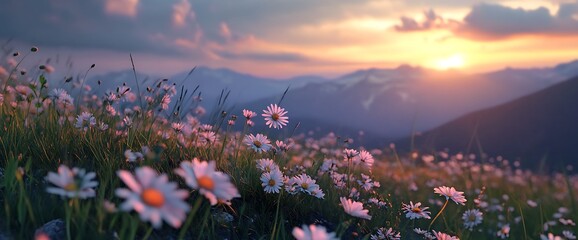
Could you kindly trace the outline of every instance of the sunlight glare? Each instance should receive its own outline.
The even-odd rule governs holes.
[[[436,68],[441,70],[456,69],[461,68],[465,65],[465,61],[462,55],[460,54],[454,54],[454,55],[444,58],[437,60],[435,66]]]

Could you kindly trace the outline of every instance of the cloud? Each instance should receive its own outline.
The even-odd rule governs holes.
[[[435,29],[447,29],[455,35],[464,38],[482,41],[487,41],[503,39],[520,35],[542,35],[546,36],[557,35],[578,35],[578,3],[560,3],[557,14],[552,14],[548,8],[540,7],[533,9],[513,8],[497,4],[493,4],[485,3],[474,5],[466,16],[461,21],[445,18],[438,14],[434,10],[424,11],[424,19],[420,21],[404,16],[400,18],[401,23],[395,26],[394,29],[399,32],[404,32],[427,31]]]
[[[456,35],[477,40],[494,40],[507,38],[519,35],[574,35],[578,34],[578,3],[559,4],[559,9],[556,15],[552,15],[550,11],[544,7],[528,10],[520,8],[512,8],[504,6],[491,4],[481,4],[474,6],[464,19],[462,24],[454,32]]]
[[[192,11],[192,7],[189,1],[187,0],[181,0],[181,1],[174,4],[173,7],[173,14],[172,18],[173,20],[173,24],[178,27],[185,27],[188,19],[194,20],[195,16],[194,12]]]
[[[394,27],[396,31],[404,32],[419,31],[423,31],[427,30],[445,28],[449,28],[456,25],[458,21],[446,19],[436,13],[433,9],[431,9],[423,12],[424,16],[423,21],[418,21],[412,18],[404,16],[400,18],[401,22],[401,25],[397,25]]]
[[[62,47],[74,49],[97,49],[124,52],[139,52],[181,57],[186,56],[201,56],[204,51],[201,46],[203,41],[212,41],[205,38],[203,27],[195,18],[195,12],[188,0],[139,1],[135,0],[85,0],[81,1],[73,0],[5,0],[0,11],[0,22],[9,23],[0,28],[0,39],[12,39],[31,44],[49,47]],[[184,39],[190,43],[186,47],[182,44],[175,44]],[[192,49],[193,44],[198,47]]]
[[[133,17],[137,15],[137,9],[139,1],[140,0],[106,0],[105,3],[105,11],[110,14],[122,15],[126,16]]]

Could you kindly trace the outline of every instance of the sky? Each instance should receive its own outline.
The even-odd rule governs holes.
[[[97,72],[129,69],[131,65],[129,54],[133,55],[137,70],[148,74],[170,75],[189,70],[194,66],[222,67],[259,76],[279,78],[311,74],[332,77],[360,69],[373,68],[394,68],[403,64],[442,70],[455,69],[471,73],[490,71],[511,67],[521,68],[546,67],[578,59],[578,4],[576,0],[382,0],[83,0],[3,0],[0,16],[0,42],[4,48],[26,49],[33,45],[42,49],[35,58],[72,59],[75,68],[83,69],[95,63]]]

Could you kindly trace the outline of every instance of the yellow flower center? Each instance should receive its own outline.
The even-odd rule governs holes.
[[[78,190],[78,188],[76,184],[77,183],[72,182],[70,183],[65,186],[64,187],[63,189],[67,191],[74,191]]]
[[[276,185],[276,181],[272,179],[271,178],[268,182],[268,185],[272,187]]]
[[[416,213],[420,213],[423,211],[418,207],[413,207],[415,208],[411,209],[412,212]]]
[[[273,114],[272,114],[271,118],[275,121],[279,120],[280,117],[279,114],[275,113]]]
[[[303,189],[306,189],[310,186],[306,183],[302,183],[301,186]]]
[[[154,207],[158,207],[156,208],[163,206],[163,205],[165,201],[164,195],[159,190],[151,188],[147,189],[146,189],[141,193],[141,197],[144,203],[148,205]]]
[[[474,214],[470,214],[468,218],[470,222],[471,221],[472,222],[476,220],[476,216]]]
[[[252,143],[257,147],[259,148],[263,145],[262,144],[260,141],[256,140]]]
[[[209,190],[213,190],[215,186],[215,182],[210,177],[206,176],[202,176],[198,178],[197,181],[200,187]]]

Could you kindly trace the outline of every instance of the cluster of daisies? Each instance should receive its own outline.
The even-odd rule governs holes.
[[[160,174],[149,166],[144,166],[135,169],[134,174],[125,170],[117,170],[117,175],[128,188],[118,188],[115,192],[118,197],[125,200],[118,208],[122,211],[130,211],[134,210],[139,213],[141,220],[150,221],[155,228],[160,228],[163,220],[175,228],[179,228],[183,222],[190,208],[186,201],[191,190],[179,189],[178,183],[169,181],[167,174]],[[179,168],[173,171],[182,178],[188,187],[208,199],[212,206],[218,203],[229,204],[232,199],[240,197],[238,190],[231,182],[229,176],[215,169],[215,161],[200,161],[196,158],[191,161],[182,161]],[[51,172],[47,175],[46,180],[55,186],[47,187],[48,192],[68,198],[76,198],[83,199],[95,197],[95,188],[98,184],[94,179],[97,175],[93,172],[88,173],[83,169],[71,168],[61,164],[57,173]],[[109,206],[108,209],[116,209]]]

